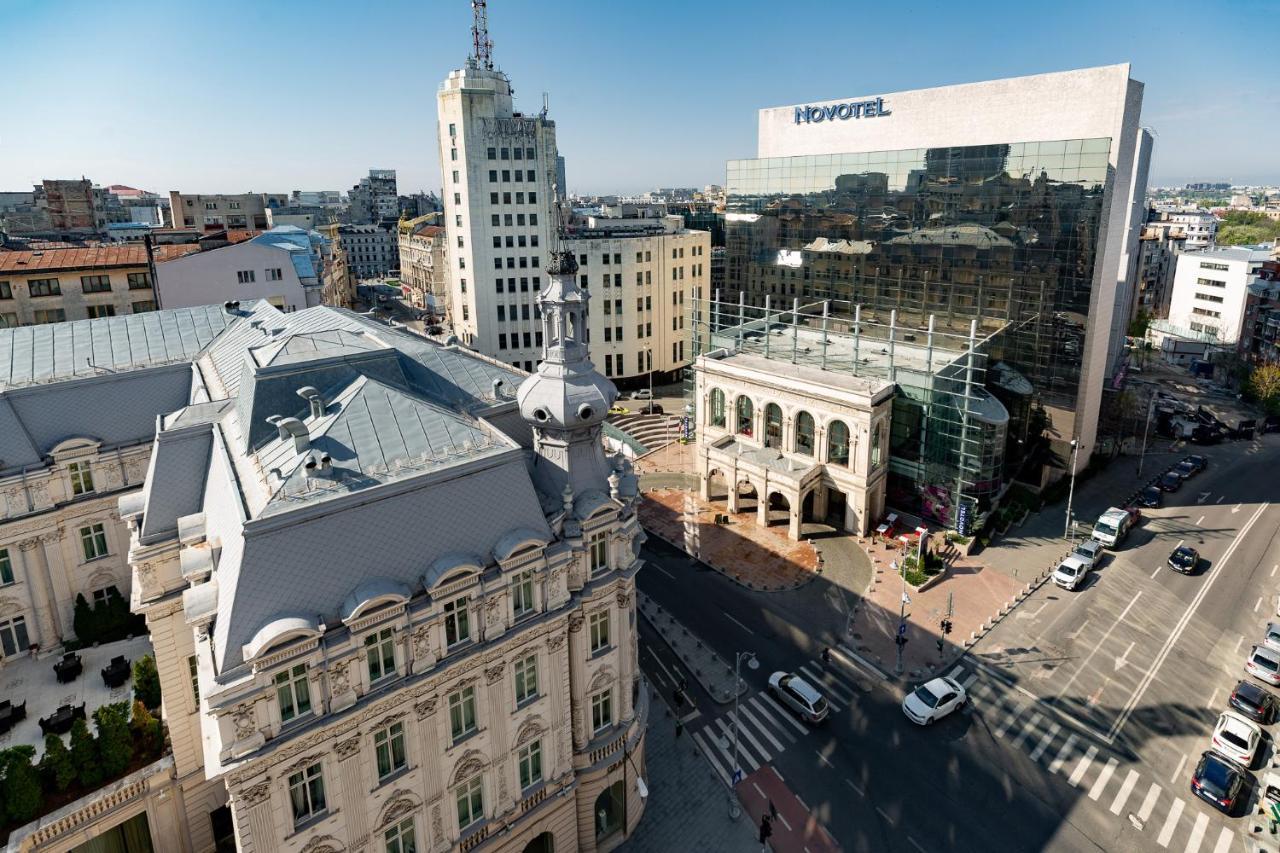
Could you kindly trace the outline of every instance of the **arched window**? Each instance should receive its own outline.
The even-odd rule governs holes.
[[[782,445],[782,412],[778,405],[771,403],[766,406],[765,413],[765,430],[764,443],[766,447],[780,449]]]
[[[841,421],[834,421],[828,426],[827,447],[827,460],[829,464],[847,465],[849,460],[849,434],[848,427]]]
[[[872,469],[878,467],[881,461],[882,429],[882,424],[877,424],[874,428],[871,441],[871,454],[870,465]]]
[[[522,853],[554,853],[554,836],[549,832],[543,832],[528,843],[523,849]]]
[[[709,400],[710,416],[710,425],[720,427],[725,427],[725,397],[723,391],[717,388],[711,391]]]
[[[595,803],[596,840],[599,841],[622,829],[625,792],[623,781],[619,780],[601,792]]]
[[[744,396],[737,397],[736,406],[736,433],[750,437],[753,433],[753,405],[749,397]]]
[[[807,412],[801,410],[796,417],[795,452],[811,457],[814,453],[815,433],[815,425],[813,417]]]

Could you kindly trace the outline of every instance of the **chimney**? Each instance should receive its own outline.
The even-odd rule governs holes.
[[[301,420],[291,417],[281,418],[277,416],[271,416],[267,420],[277,427],[280,439],[284,440],[293,437],[296,452],[302,454],[310,448],[310,441],[308,428]]]
[[[319,391],[314,386],[305,386],[298,389],[296,393],[309,402],[309,414],[312,419],[317,419],[323,416],[325,412],[325,405],[324,400]]]
[[[501,399],[501,388],[504,383],[503,378],[495,377],[492,381],[493,396],[495,401]]]

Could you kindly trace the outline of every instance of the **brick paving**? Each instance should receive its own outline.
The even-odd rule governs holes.
[[[756,524],[754,511],[729,515],[729,524],[714,524],[715,514],[723,514],[724,504],[705,504],[693,492],[671,489],[655,489],[645,493],[639,512],[641,522],[646,529],[689,552],[731,579],[750,588],[772,591],[798,588],[815,578],[819,562],[817,552],[809,542],[789,540],[784,525],[762,528]]]
[[[638,474],[669,473],[681,473],[695,475],[694,443],[682,444],[676,440],[640,457],[636,460],[635,467]]]

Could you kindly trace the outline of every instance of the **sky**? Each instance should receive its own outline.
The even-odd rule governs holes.
[[[757,109],[767,107],[1126,62],[1146,86],[1142,122],[1157,134],[1149,184],[1160,187],[1194,181],[1280,184],[1280,93],[1273,64],[1246,43],[1276,27],[1277,0],[1143,3],[1085,0],[1068,2],[894,3],[624,0],[489,0],[489,26],[495,62],[513,81],[518,109],[537,112],[547,91],[571,193],[634,193],[661,186],[698,186],[725,181],[725,160],[755,156]],[[367,0],[363,2],[228,0],[213,4],[182,0],[0,0],[0,39],[6,59],[0,138],[0,190],[27,190],[42,178],[88,177],[98,184],[119,183],[159,192],[274,192],[350,188],[370,168],[396,168],[401,193],[439,189],[435,96],[439,82],[470,53],[471,10],[468,0]]]

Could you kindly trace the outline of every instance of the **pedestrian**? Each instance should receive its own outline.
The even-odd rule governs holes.
[[[770,816],[772,820],[776,820],[778,816],[778,812],[775,805],[770,798],[768,802]]]
[[[830,665],[831,659],[831,652],[828,647],[824,647],[821,655],[824,666]]]
[[[679,738],[683,731],[683,724],[681,720],[677,718],[675,728],[675,738]]]
[[[759,831],[759,842],[762,846],[762,851],[768,851],[768,840],[772,834],[772,821],[769,815],[762,815]]]

